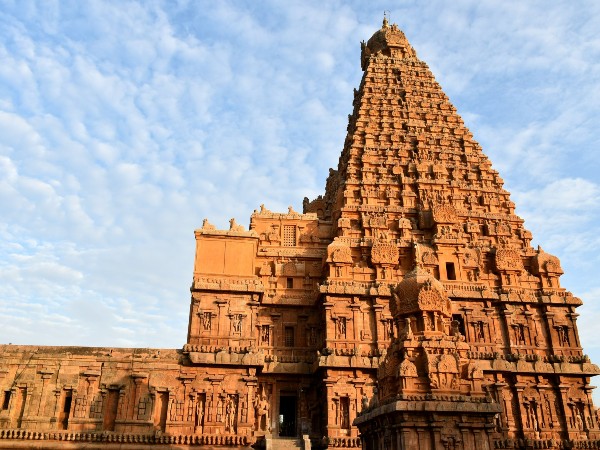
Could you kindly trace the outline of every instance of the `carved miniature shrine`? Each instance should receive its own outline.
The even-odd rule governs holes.
[[[348,132],[337,170],[330,170],[324,195],[304,202],[304,211],[271,212],[263,206],[252,214],[248,231],[232,219],[228,230],[218,230],[206,220],[195,233],[196,249],[187,343],[179,350],[6,346],[0,347],[0,447],[9,448],[33,439],[40,448],[57,448],[78,440],[93,447],[131,444],[131,448],[203,446],[284,448],[283,438],[299,438],[287,448],[344,448],[385,449],[600,448],[599,418],[592,404],[590,378],[600,372],[584,355],[578,338],[576,309],[582,302],[559,286],[561,267],[558,258],[530,245],[531,235],[517,214],[502,181],[425,64],[419,60],[402,32],[387,20],[362,48],[363,80],[354,95],[354,111],[349,117]]]

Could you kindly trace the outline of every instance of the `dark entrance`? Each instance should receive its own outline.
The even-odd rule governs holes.
[[[297,435],[296,430],[296,416],[297,400],[295,396],[282,395],[280,396],[279,415],[279,437],[294,437]]]

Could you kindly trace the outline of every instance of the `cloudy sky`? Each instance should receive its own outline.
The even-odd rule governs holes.
[[[25,344],[178,347],[185,343],[194,247],[193,231],[205,217],[224,229],[232,216],[247,226],[251,212],[263,202],[271,210],[301,209],[302,198],[322,194],[329,167],[335,167],[344,141],[348,113],[352,113],[352,91],[360,82],[360,43],[380,27],[384,9],[405,32],[421,59],[426,61],[504,180],[537,245],[560,257],[565,271],[561,284],[584,300],[579,325],[585,350],[600,364],[600,340],[595,327],[600,320],[600,151],[600,1],[538,1],[285,1],[55,1],[0,0],[0,342]]]

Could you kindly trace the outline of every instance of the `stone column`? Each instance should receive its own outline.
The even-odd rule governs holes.
[[[352,312],[352,328],[353,332],[352,334],[352,338],[355,342],[357,341],[361,341],[360,331],[362,331],[362,315],[360,309],[360,303],[351,303],[349,306]],[[359,315],[361,316],[359,321]]]
[[[258,382],[256,377],[254,375],[255,369],[250,369],[250,376],[244,377],[241,379],[246,382],[247,390],[247,411],[248,409],[247,418],[247,424],[252,428],[256,421],[254,404],[258,394],[257,389]]]
[[[581,348],[581,344],[579,338],[578,332],[577,325],[576,321],[579,314],[574,312],[571,312],[566,314],[567,318],[571,320],[573,332],[571,337],[570,335],[569,338],[573,337],[573,344],[571,344],[571,347],[576,347]]]
[[[323,305],[325,312],[325,346],[329,348],[333,348],[335,340],[336,335],[335,324],[332,319],[331,313],[334,304],[333,303],[330,296],[326,296]]]
[[[564,425],[569,439],[579,439],[579,431],[570,423],[573,418],[569,406],[568,390],[570,386],[561,383],[558,387],[560,394],[559,398],[560,398],[559,404],[563,411],[556,411],[557,416],[564,419]]]
[[[46,405],[46,389],[49,379],[53,376],[53,371],[45,369],[43,369],[38,372],[41,376],[42,383],[40,395],[40,399],[37,410],[37,416],[43,416],[45,411],[44,412],[43,406]]]
[[[550,311],[548,306],[542,306],[542,310],[540,315],[542,320],[542,326],[544,327],[547,334],[546,346],[546,350],[551,354],[556,354],[555,348],[554,337],[553,324],[554,312]]]
[[[473,309],[468,307],[461,308],[464,312],[464,318],[465,338],[467,342],[476,342],[473,338],[473,332],[472,327],[473,329],[472,323],[474,323],[473,318]]]
[[[375,298],[372,308],[374,313],[374,318],[376,327],[375,331],[376,335],[372,337],[373,341],[379,344],[383,339],[385,335],[384,332],[383,325],[381,321],[382,317],[383,305],[377,303]]]
[[[226,314],[226,307],[228,303],[227,300],[218,299],[215,302],[218,308],[217,326],[216,333],[211,333],[212,335],[217,337],[217,345],[221,345],[221,338],[228,338],[229,336],[228,316]]]

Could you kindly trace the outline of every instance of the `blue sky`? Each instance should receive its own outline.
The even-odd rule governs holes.
[[[344,142],[348,114],[352,112],[352,91],[360,82],[360,40],[367,40],[380,26],[384,9],[404,31],[420,57],[427,63],[504,180],[537,245],[560,257],[565,272],[561,284],[585,301],[578,321],[585,351],[600,364],[600,344],[596,327],[600,320],[600,177],[600,34],[600,2],[479,0],[370,2],[310,1],[289,2],[223,1],[2,1],[0,8],[0,342],[20,344],[179,347],[185,342],[194,246],[193,230],[207,217],[223,229],[231,216],[247,226],[251,212],[263,203],[271,210],[286,211],[289,204],[300,210],[303,197],[323,193],[328,167],[335,167]]]

